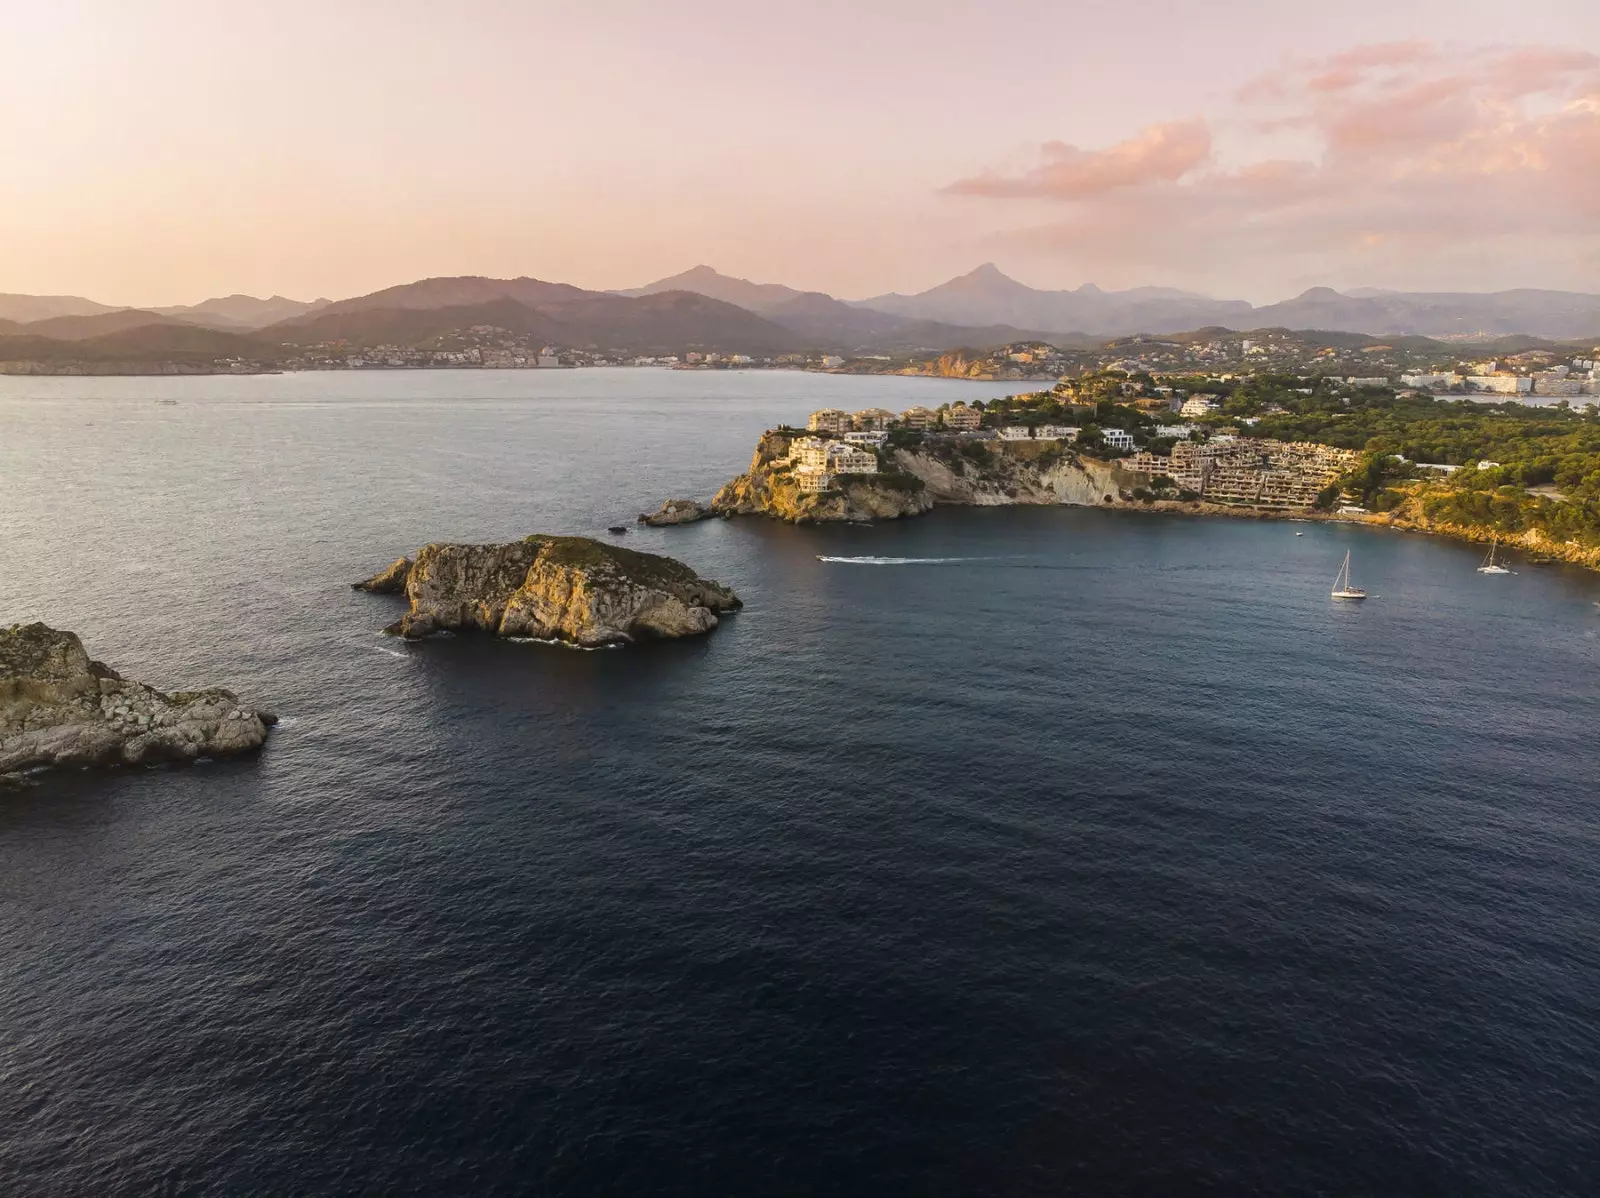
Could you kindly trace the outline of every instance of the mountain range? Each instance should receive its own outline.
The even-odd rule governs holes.
[[[145,309],[121,308],[74,296],[0,295],[0,356],[51,358],[142,352],[264,358],[276,347],[341,342],[355,348],[386,344],[422,345],[481,325],[564,347],[656,354],[698,349],[766,355],[805,351],[850,354],[903,354],[1043,339],[1073,349],[1132,334],[1165,334],[1211,326],[1240,330],[1282,328],[1377,335],[1471,338],[1522,334],[1558,340],[1600,337],[1600,295],[1527,289],[1485,293],[1433,293],[1316,287],[1281,303],[1262,306],[1166,288],[1043,290],[1028,287],[989,264],[925,291],[848,302],[820,292],[733,278],[704,265],[635,289],[605,293],[531,278],[498,279],[469,276],[426,279],[335,302],[230,295],[195,304]]]

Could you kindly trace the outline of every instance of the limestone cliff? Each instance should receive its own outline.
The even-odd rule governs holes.
[[[926,443],[916,451],[897,450],[892,457],[899,468],[921,480],[934,503],[980,506],[1034,505],[1118,505],[1127,501],[1127,491],[1137,484],[1135,478],[1112,462],[1081,456],[1056,443],[970,443],[964,448],[955,448],[959,443],[946,442],[935,448]]]
[[[784,464],[792,434],[769,430],[760,441],[748,472],[726,484],[712,501],[712,512],[723,515],[759,514],[796,523],[883,520],[923,514],[937,504],[984,506],[1069,504],[1092,506],[1127,504],[1139,479],[1112,463],[1082,456],[1057,442],[984,442],[928,439],[914,447],[890,450],[879,475],[842,476],[834,490],[820,493],[800,491],[795,475]]]
[[[535,535],[507,544],[429,544],[419,551],[405,573],[404,590],[411,610],[385,631],[413,640],[444,630],[476,629],[505,637],[528,637],[592,646],[703,634],[718,626],[718,613],[736,610],[743,605],[731,589],[701,578],[677,560],[578,537]]]
[[[77,635],[38,623],[0,630],[0,776],[51,766],[74,767],[178,761],[248,752],[262,746],[275,716],[242,707],[234,693],[221,689],[167,694],[141,683],[125,680],[113,669],[90,659]]]
[[[889,520],[928,512],[934,502],[920,481],[909,475],[890,473],[842,476],[834,489],[822,493],[801,491],[796,475],[784,464],[792,437],[782,431],[769,431],[762,436],[747,473],[725,484],[711,502],[711,511],[718,515],[764,515],[795,523]]]

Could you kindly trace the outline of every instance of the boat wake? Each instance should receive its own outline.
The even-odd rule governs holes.
[[[817,555],[817,560],[828,563],[868,565],[902,565],[947,564],[993,560],[988,558],[974,557],[930,557],[926,558],[874,556],[841,556]]]

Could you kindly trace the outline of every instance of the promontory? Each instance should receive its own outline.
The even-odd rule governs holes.
[[[0,630],[0,778],[43,768],[146,764],[239,754],[260,748],[276,718],[270,713],[244,707],[232,692],[221,689],[167,693],[123,678],[109,666],[91,659],[77,635],[36,623]]]
[[[368,580],[353,585],[359,590],[406,595],[411,610],[384,631],[408,639],[419,639],[441,631],[482,630],[501,637],[540,639],[587,647],[705,634],[718,626],[718,615],[742,608],[742,602],[730,588],[698,576],[691,568],[669,557],[630,550],[588,538],[537,534],[504,544],[432,543]]]

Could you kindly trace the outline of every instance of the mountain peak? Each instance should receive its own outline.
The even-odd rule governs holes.
[[[1095,284],[1091,282],[1087,282],[1076,289],[1076,294],[1091,297],[1097,297],[1104,296],[1105,292]]]
[[[1343,300],[1348,298],[1331,287],[1323,286],[1316,286],[1306,290],[1298,296],[1296,300]]]

